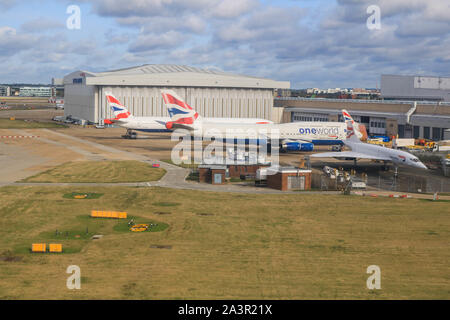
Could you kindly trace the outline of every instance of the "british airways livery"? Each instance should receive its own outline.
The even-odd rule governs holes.
[[[396,168],[397,173],[397,165],[405,165],[427,170],[427,167],[415,156],[407,152],[386,147],[362,142],[355,134],[355,129],[351,120],[347,120],[346,124],[347,126],[347,134],[343,144],[352,150],[350,151],[332,152],[318,153],[311,155],[311,157],[324,158],[332,157],[333,158],[347,160],[355,160],[355,164],[358,159],[368,159],[382,161],[386,163],[388,162],[393,163]],[[347,112],[343,110],[344,117]]]
[[[170,106],[169,111],[170,117],[134,117],[123,104],[111,93],[107,92],[106,95],[107,102],[114,115],[114,118],[103,120],[107,124],[116,124],[127,129],[128,132],[134,131],[149,132],[171,132],[172,130],[171,123],[184,124],[191,124],[200,117],[191,107],[180,98],[175,95],[169,95],[163,96],[165,103]],[[247,124],[263,123],[267,124],[274,122],[264,119],[252,118],[202,118],[202,122],[209,123],[221,123],[234,124],[232,123]]]
[[[274,131],[280,144],[281,150],[286,151],[312,151],[315,145],[342,145],[346,137],[347,125],[343,122],[298,122],[278,124],[264,122],[242,123],[207,122],[202,119],[193,108],[186,103],[172,90],[163,90],[161,91],[172,120],[166,123],[166,129],[172,129],[181,128],[190,131],[191,135],[206,138],[212,138],[216,139],[220,135],[224,141],[232,130],[234,132],[233,137],[237,139],[253,140],[258,144],[265,143],[270,139],[274,138]],[[359,139],[367,139],[367,134],[364,125],[358,125],[359,130],[356,130],[356,134]],[[248,134],[249,131],[258,132],[258,138],[251,139]]]

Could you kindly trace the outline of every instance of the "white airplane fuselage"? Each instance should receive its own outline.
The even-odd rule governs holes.
[[[428,168],[415,156],[410,153],[401,150],[393,149],[382,146],[371,144],[344,140],[344,144],[349,147],[350,147],[352,151],[364,154],[371,156],[383,158],[390,159],[385,161],[392,161],[396,165],[406,165],[424,169]]]
[[[131,117],[125,119],[115,120],[114,122],[118,125],[125,128],[138,131],[149,132],[171,132],[174,130],[166,128],[166,123],[170,121],[170,117]],[[274,122],[265,119],[251,118],[202,118],[201,122],[204,126],[213,125],[211,126],[222,125],[228,126],[233,125],[251,125],[259,123],[264,124],[270,124]]]
[[[342,144],[346,136],[346,124],[339,122],[299,122],[276,124],[245,124],[207,123],[203,122],[198,124],[193,125],[192,135],[207,138],[215,137],[219,134],[225,138],[227,134],[231,134],[239,138],[245,138],[254,137],[255,132],[260,139],[275,137],[275,134],[280,140],[287,141],[299,141],[310,142],[317,145],[324,144],[322,145]]]

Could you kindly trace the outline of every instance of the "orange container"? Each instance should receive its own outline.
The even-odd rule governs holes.
[[[46,252],[46,244],[44,243],[34,243],[36,244],[32,244],[32,252]]]
[[[92,210],[91,213],[91,217],[111,218],[126,219],[127,217],[127,212],[106,211],[100,211]]]
[[[55,252],[59,253],[62,252],[62,244],[49,244],[49,251],[51,252]]]

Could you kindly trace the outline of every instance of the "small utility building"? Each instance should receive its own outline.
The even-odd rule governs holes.
[[[277,168],[271,168],[267,169],[267,187],[284,191],[295,190],[311,190],[311,175],[312,171],[308,170],[291,167],[279,167]]]

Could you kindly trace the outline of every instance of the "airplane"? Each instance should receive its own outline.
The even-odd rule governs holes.
[[[136,133],[133,131],[150,132],[170,132],[174,131],[165,124],[171,121],[170,117],[134,117],[123,104],[111,93],[107,92],[106,97],[108,103],[113,113],[115,118],[111,119],[105,119],[104,124],[116,124],[127,129],[127,136],[136,138]],[[269,120],[256,118],[203,118],[204,123],[223,123],[230,124],[234,123],[243,124],[269,124],[274,122]]]
[[[351,149],[351,151],[332,152],[328,152],[312,154],[310,157],[321,158],[335,158],[341,160],[352,160],[356,163],[357,159],[367,159],[383,161],[384,163],[391,162],[395,165],[395,172],[397,175],[397,166],[402,165],[411,166],[415,168],[426,169],[428,168],[415,156],[407,152],[395,149],[391,149],[386,147],[362,142],[355,134],[355,131],[351,120],[346,120],[347,128],[347,138],[343,141],[345,145]],[[346,112],[344,109],[342,113]]]
[[[251,130],[261,132],[257,138],[254,138],[257,144],[264,144],[272,137],[271,133],[275,128],[279,133],[280,151],[313,151],[315,145],[342,145],[345,139],[347,127],[345,123],[341,122],[298,122],[278,124],[257,122],[252,124],[238,123],[229,124],[217,123],[207,123],[199,116],[197,112],[172,90],[161,90],[165,103],[172,120],[166,123],[166,129],[172,129],[181,128],[190,131],[192,136],[200,136],[203,138],[217,138],[218,133],[223,137],[232,131],[240,134],[234,135],[235,139],[245,139],[245,144],[249,143],[248,131]],[[367,139],[367,133],[364,125],[358,124],[359,129],[355,133],[362,139]],[[268,133],[262,133],[264,130]]]

